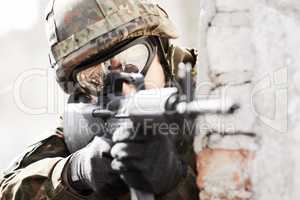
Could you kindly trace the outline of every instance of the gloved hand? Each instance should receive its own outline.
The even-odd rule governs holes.
[[[94,191],[102,196],[117,195],[127,191],[128,188],[125,183],[121,180],[120,175],[113,171],[111,167],[111,163],[112,159],[110,155],[111,145],[111,140],[101,137],[96,136],[91,143],[84,148],[73,154],[69,162],[68,172],[68,181],[75,190],[82,194],[88,194]]]
[[[173,141],[170,135],[152,134],[148,131],[146,135],[141,131],[135,135],[132,123],[127,121],[114,132],[113,137],[114,146],[112,147],[111,154],[114,159],[112,163],[112,168],[117,171],[119,171],[124,181],[131,187],[156,194],[164,194],[173,189],[177,185],[181,178],[186,175],[187,167],[176,155]]]

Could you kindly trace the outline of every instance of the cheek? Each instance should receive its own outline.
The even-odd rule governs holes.
[[[165,85],[165,77],[164,73],[163,68],[159,61],[158,56],[156,56],[153,61],[145,77],[145,88],[148,89],[163,88]]]
[[[124,82],[122,88],[123,86],[122,94],[124,96],[126,96],[130,94],[131,93],[137,92],[136,91],[136,89],[134,85],[130,85],[125,83]]]

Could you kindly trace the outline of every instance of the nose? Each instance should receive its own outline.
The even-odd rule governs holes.
[[[111,58],[110,61],[111,66],[110,64],[110,70],[115,71],[122,71],[122,65],[120,60],[116,58]]]
[[[115,57],[110,59],[110,65],[109,69],[112,71],[122,72],[123,70],[123,68],[121,61]],[[123,83],[123,88],[122,95],[125,96],[129,95],[131,93],[137,92],[135,86],[127,83]],[[124,67],[125,67],[124,71],[128,73],[136,73],[138,72],[138,68],[136,66],[132,65],[125,65]]]
[[[123,66],[120,60],[116,58],[112,58],[110,61],[110,63],[109,70],[116,71],[123,71],[129,73],[138,73],[139,71],[139,70],[138,66],[136,66],[132,64],[126,64]]]

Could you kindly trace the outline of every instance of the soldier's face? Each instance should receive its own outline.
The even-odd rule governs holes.
[[[161,63],[160,63],[158,55],[156,55],[153,60],[145,76],[145,89],[152,89],[163,88],[165,85],[165,81],[166,83],[165,77]],[[111,61],[111,70],[114,71],[121,71],[122,67],[120,61],[116,58],[112,58]],[[135,87],[132,85],[125,83],[123,85],[123,95],[127,95],[135,91]],[[134,72],[139,71],[133,67],[132,68],[128,68],[124,70],[127,72]]]
[[[160,88],[164,87],[165,83],[165,77],[164,72],[157,53],[157,48],[149,41],[141,41],[137,41],[139,42],[120,51],[116,51],[115,55],[105,60],[100,59],[98,64],[97,62],[78,72],[76,72],[76,78],[80,86],[86,90],[89,94],[95,95],[99,94],[103,90],[106,75],[111,72],[115,72],[140,73],[145,76],[145,89],[151,89]],[[135,86],[124,83],[123,86],[123,95],[127,95],[132,92],[136,90]]]

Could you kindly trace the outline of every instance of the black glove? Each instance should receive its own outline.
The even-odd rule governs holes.
[[[124,181],[131,187],[156,194],[165,194],[176,186],[180,180],[180,178],[186,176],[187,167],[176,155],[171,135],[153,134],[149,131],[145,135],[142,130],[137,134],[135,134],[131,121],[126,121],[114,132],[113,139],[114,145],[111,151],[111,155],[113,156],[112,168],[117,171],[119,171]]]
[[[80,193],[83,194],[88,194],[92,192],[95,192],[103,197],[104,195],[107,196],[115,195],[116,196],[127,191],[128,188],[121,178],[119,174],[111,169],[111,165],[112,159],[110,155],[111,145],[111,140],[101,137],[96,136],[91,143],[84,148],[73,154],[70,160],[68,170],[68,180],[72,187]]]

